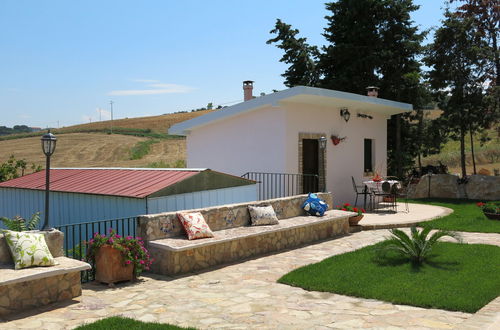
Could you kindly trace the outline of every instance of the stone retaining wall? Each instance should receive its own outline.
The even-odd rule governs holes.
[[[231,262],[244,259],[249,257],[282,250],[299,246],[304,244],[329,238],[348,233],[349,229],[349,225],[347,217],[344,219],[337,219],[327,222],[319,223],[297,228],[291,228],[285,231],[273,232],[267,233],[257,236],[243,237],[230,241],[179,251],[170,251],[152,246],[149,246],[149,252],[155,260],[150,271],[154,273],[166,275],[172,275],[191,272],[212,266]]]
[[[500,177],[480,175],[473,175],[469,176],[466,183],[459,184],[459,176],[448,174],[435,174],[431,175],[424,175],[420,180],[418,184],[412,186],[409,192],[409,198],[464,198],[482,200],[500,200]]]
[[[296,196],[260,201],[241,203],[190,210],[188,211],[197,211],[201,212],[212,231],[215,231],[245,226],[250,223],[250,217],[247,208],[248,205],[272,205],[279,220],[304,215],[304,213],[301,207],[308,195],[298,195]],[[183,232],[182,226],[176,216],[176,212],[165,212],[167,213],[154,214],[139,216],[138,221],[137,235],[148,241],[180,236]],[[318,197],[326,201],[331,209],[332,203],[332,195],[329,193],[318,193]]]
[[[4,315],[23,310],[37,307],[51,303],[61,301],[68,300],[81,295],[80,272],[74,272],[65,274],[23,282],[16,283],[0,286],[0,315]]]

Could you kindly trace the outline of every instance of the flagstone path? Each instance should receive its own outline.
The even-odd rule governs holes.
[[[14,316],[0,324],[0,329],[69,329],[107,316],[121,315],[145,321],[155,321],[199,328],[230,329],[343,329],[361,328],[382,329],[439,329],[466,328],[487,328],[500,314],[500,301],[498,297],[485,313],[472,314],[391,304],[376,300],[351,297],[330,293],[312,292],[276,283],[277,279],[291,270],[303,265],[319,261],[332,255],[347,252],[379,241],[389,234],[386,229],[361,232],[293,250],[258,258],[193,275],[175,278],[153,275],[144,276],[140,282],[132,284],[121,284],[111,289],[103,285],[91,283],[84,285],[83,295],[71,303],[65,305],[59,304]],[[462,233],[466,242],[500,245],[500,234]]]

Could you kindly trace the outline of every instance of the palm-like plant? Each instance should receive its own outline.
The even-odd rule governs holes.
[[[413,262],[418,264],[422,263],[440,238],[447,236],[455,239],[461,243],[462,239],[458,233],[444,230],[439,230],[434,233],[428,239],[426,239],[432,229],[427,227],[419,231],[415,227],[411,227],[411,235],[406,234],[404,231],[397,229],[392,229],[390,230],[392,237],[387,238],[382,249],[385,251],[394,251],[409,258]]]
[[[19,216],[16,216],[11,219],[9,218],[4,217],[0,217],[0,219],[7,228],[8,229],[14,231],[20,231],[18,232],[32,230],[36,229],[37,226],[40,219],[39,215],[40,213],[38,212],[34,214],[33,214],[29,221],[27,221],[23,218]]]

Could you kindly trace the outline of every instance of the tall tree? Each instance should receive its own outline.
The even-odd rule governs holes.
[[[484,100],[484,88],[487,84],[485,71],[488,67],[487,61],[483,55],[485,45],[484,40],[477,38],[473,19],[459,16],[447,10],[441,27],[436,31],[433,42],[429,47],[425,60],[426,64],[431,68],[429,75],[430,82],[439,100],[439,106],[444,111],[443,116],[447,126],[451,129],[451,137],[460,141],[461,164],[463,178],[467,175],[465,157],[465,139],[467,131],[471,133],[481,128],[483,104]]]
[[[500,53],[498,44],[500,37],[500,5],[498,0],[450,0],[450,3],[462,3],[455,12],[461,17],[471,19],[477,36],[485,41],[489,49],[490,47],[489,55],[491,64],[486,72],[495,87],[500,85],[499,77],[500,71]]]
[[[316,68],[317,63],[318,51],[317,47],[308,45],[306,38],[296,38],[300,30],[292,29],[291,25],[285,23],[277,19],[274,29],[269,32],[277,36],[268,40],[266,44],[276,43],[277,47],[284,50],[284,55],[279,61],[290,65],[282,76],[285,78],[284,84],[289,87],[301,85],[308,86],[316,86],[318,79],[318,72]]]
[[[323,47],[318,66],[321,72],[322,78],[320,82],[321,87],[360,94],[365,93],[365,87],[372,85],[379,85],[379,77],[376,72],[380,66],[380,53],[382,40],[378,30],[380,22],[381,1],[373,0],[342,0],[335,2],[325,3],[326,9],[332,13],[326,17],[327,25],[323,34],[329,44]]]

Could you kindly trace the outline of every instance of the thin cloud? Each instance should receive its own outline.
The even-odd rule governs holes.
[[[188,93],[195,89],[194,88],[187,86],[175,84],[170,84],[158,83],[156,80],[155,83],[150,83],[147,85],[148,89],[119,90],[112,91],[107,94],[110,95],[118,95],[122,96],[131,95],[150,95],[165,94],[184,93]]]
[[[150,79],[132,79],[131,81],[137,82],[148,83],[158,83],[161,81]]]

